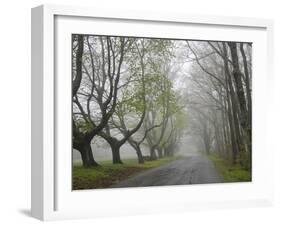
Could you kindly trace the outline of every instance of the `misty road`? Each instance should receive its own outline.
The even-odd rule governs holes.
[[[123,187],[137,187],[150,186],[173,185],[198,184],[214,183],[218,183],[223,182],[221,176],[217,172],[212,161],[205,156],[201,155],[197,155],[181,158],[183,159],[176,160],[166,165],[145,172],[121,182],[113,186],[114,188]]]

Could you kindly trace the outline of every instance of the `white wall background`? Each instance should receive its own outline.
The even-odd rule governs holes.
[[[82,0],[78,1],[70,0],[43,1],[39,0],[9,0],[1,2],[0,13],[0,94],[0,142],[1,158],[0,165],[0,225],[37,225],[43,223],[30,217],[29,218],[30,198],[30,8],[45,3],[67,4],[74,5],[83,5],[101,8],[132,9],[200,14],[215,15],[224,15],[254,17],[271,18],[275,20],[275,54],[275,107],[271,109],[273,115],[268,124],[272,130],[271,143],[272,147],[275,151],[275,171],[269,177],[275,176],[276,203],[274,207],[247,209],[201,211],[164,215],[137,216],[102,219],[72,221],[50,222],[50,225],[93,225],[189,225],[277,225],[281,225],[280,215],[281,211],[281,145],[279,141],[281,137],[281,70],[279,66],[281,59],[281,15],[278,0],[262,0],[258,1],[250,0],[234,0],[230,1],[220,0],[171,0],[167,1],[161,0],[140,0],[136,1],[130,0]]]

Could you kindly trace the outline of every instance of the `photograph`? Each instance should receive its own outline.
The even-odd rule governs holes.
[[[72,150],[72,190],[139,187],[204,184],[238,182],[252,182],[252,42],[220,40],[170,39],[158,37],[137,37],[89,34],[72,34],[71,49],[72,93]]]

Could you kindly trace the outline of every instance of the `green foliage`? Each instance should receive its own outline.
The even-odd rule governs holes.
[[[180,110],[175,113],[175,119],[176,117],[175,123],[175,127],[176,127],[181,131],[187,128],[188,124],[188,116],[187,112],[183,109]]]
[[[92,129],[93,129],[93,124],[87,121],[86,121],[82,118],[74,118],[76,126],[76,128],[80,131],[78,132],[85,133],[86,133]],[[79,140],[79,137],[77,137],[75,138]]]
[[[119,116],[123,117],[130,113],[141,114],[144,110],[147,104],[148,98],[156,106],[163,105],[163,103],[167,98],[167,91],[171,90],[172,83],[167,79],[167,75],[163,73],[163,65],[164,61],[170,60],[171,54],[170,46],[172,42],[167,40],[155,40],[141,38],[137,39],[132,39],[130,47],[126,55],[126,60],[128,68],[129,74],[127,81],[128,84],[124,86],[119,94],[119,96],[115,114]],[[166,86],[163,93],[159,84],[163,84],[163,81]]]
[[[246,170],[250,170],[251,168],[251,157],[249,152],[246,152],[245,148],[241,147],[240,146],[240,151],[238,157],[238,161],[242,167]]]
[[[216,168],[223,177],[225,182],[250,182],[251,180],[251,171],[246,170],[244,169],[239,165],[232,165],[228,162],[221,158],[216,155],[210,155],[207,157],[212,160]]]
[[[130,89],[128,88],[123,90],[122,100],[121,100],[117,103],[116,112],[118,114],[125,115],[129,113],[140,113],[144,111],[144,105],[145,105],[143,96],[144,94],[140,84],[133,84],[131,88]]]
[[[181,99],[179,94],[173,87],[173,82],[170,78],[172,74],[171,70],[174,57],[174,42],[170,40],[160,39],[132,38],[125,38],[125,42],[124,59],[122,64],[120,80],[118,86],[118,90],[116,106],[109,122],[109,128],[127,127],[128,130],[135,127],[140,120],[140,116],[145,116],[144,122],[147,121],[148,114],[153,112],[153,122],[148,126],[158,125],[162,124],[151,131],[156,140],[160,141],[163,137],[167,139],[171,133],[164,134],[161,130],[165,130],[167,118],[173,120],[179,133],[186,124],[186,116],[182,109],[180,101]],[[95,103],[95,97],[90,100],[95,104],[89,104],[90,110],[86,116],[75,115],[74,120],[80,132],[86,133],[94,128],[90,120],[92,119],[98,125],[101,111],[99,104]],[[96,58],[96,64],[101,61],[97,60],[102,57],[102,46],[104,46],[104,57],[105,66],[107,65],[108,41],[108,37],[98,37],[91,41],[94,52],[93,57]],[[121,47],[121,38],[114,37],[110,37],[111,47],[111,51],[118,55]],[[90,51],[84,56],[90,73],[93,69],[88,65],[91,65]],[[95,76],[100,79],[104,76],[103,71],[97,71]],[[108,96],[108,81],[105,86],[105,92],[104,97]],[[84,89],[86,97],[91,90],[90,86]],[[80,98],[83,107],[85,105],[85,98]],[[94,93],[98,95],[98,88]],[[119,59],[117,56],[115,65]]]

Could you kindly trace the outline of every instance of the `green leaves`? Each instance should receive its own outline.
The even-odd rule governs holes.
[[[76,122],[76,126],[79,131],[83,133],[87,133],[86,132],[91,130],[93,128],[93,124],[89,122],[82,119],[77,119]]]
[[[136,129],[136,132],[142,125],[143,129],[138,133],[142,134],[145,131],[143,122],[148,120],[149,115],[153,115],[153,120],[152,125],[159,125],[150,131],[162,139],[163,135],[162,129],[165,129],[168,120],[174,118],[176,113],[181,110],[181,107],[179,95],[174,88],[171,80],[175,47],[174,41],[162,39],[119,37],[95,36],[88,36],[83,58],[83,69],[82,86],[80,87],[77,100],[79,103],[74,105],[75,111],[73,119],[78,131],[85,134],[97,127],[106,114],[110,117],[104,126],[110,129],[114,130],[122,128],[123,131]],[[115,101],[104,102],[112,95]],[[117,88],[112,91],[111,87],[115,87],[115,84]],[[117,80],[117,74],[120,75]]]

